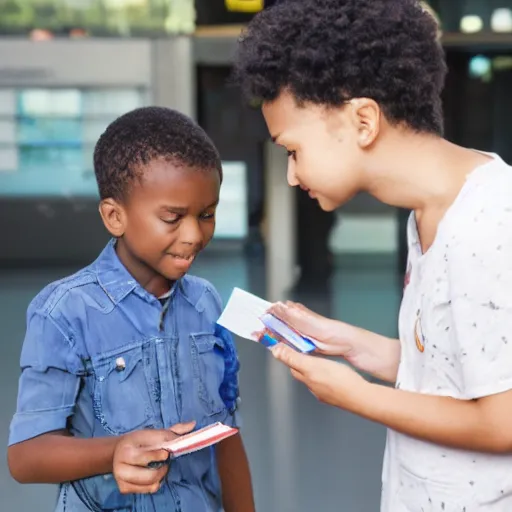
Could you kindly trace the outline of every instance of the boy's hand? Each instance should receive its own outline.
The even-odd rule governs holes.
[[[157,469],[151,469],[148,465],[153,462],[163,462],[168,460],[169,454],[166,450],[155,448],[180,436],[191,432],[195,426],[195,422],[184,424],[177,424],[167,430],[143,430],[124,435],[119,440],[116,446],[113,459],[113,473],[121,494],[152,494],[158,491],[169,469],[169,465],[165,464]]]

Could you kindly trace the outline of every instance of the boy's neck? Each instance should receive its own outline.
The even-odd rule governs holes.
[[[139,260],[135,259],[127,250],[121,239],[115,243],[115,249],[118,257],[121,262],[136,281],[147,291],[159,299],[171,290],[174,283],[163,276],[157,273]]]
[[[386,139],[376,146],[371,160],[376,164],[367,171],[366,191],[382,202],[397,207],[413,210],[420,216],[426,211],[445,211],[453,202],[459,193],[467,177],[473,170],[489,161],[491,157],[453,144],[439,137],[414,133],[405,133],[397,130],[387,134]]]

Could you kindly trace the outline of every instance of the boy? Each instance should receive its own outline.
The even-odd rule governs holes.
[[[11,426],[8,455],[11,474],[21,483],[60,483],[57,511],[151,511],[196,512],[254,510],[248,462],[239,434],[209,449],[173,460],[156,470],[147,466],[152,462],[167,461],[169,454],[157,446],[177,436],[218,421],[237,427],[238,361],[231,336],[214,327],[221,310],[220,300],[211,283],[186,275],[195,258],[212,239],[222,174],[220,157],[207,135],[187,117],[169,109],[152,107],[134,110],[111,123],[95,147],[94,164],[101,199],[100,216],[113,239],[94,263],[74,275],[47,286],[29,306],[27,331],[22,351],[18,404]]]
[[[241,40],[236,76],[250,96],[262,100],[264,116],[273,139],[289,151],[289,185],[301,185],[327,211],[338,207],[363,190],[389,205],[413,210],[409,222],[409,264],[399,322],[400,340],[390,339],[315,314],[297,304],[275,305],[273,313],[300,331],[321,341],[320,353],[341,356],[357,368],[395,384],[396,389],[368,382],[346,365],[277,347],[273,352],[320,400],[390,427],[383,473],[383,512],[504,512],[512,509],[512,170],[501,158],[454,145],[442,138],[441,93],[447,71],[435,21],[416,0],[289,0],[257,15]]]

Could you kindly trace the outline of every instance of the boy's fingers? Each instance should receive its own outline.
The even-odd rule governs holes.
[[[163,449],[159,448],[155,449],[140,451],[133,462],[126,461],[127,463],[131,463],[135,466],[138,466],[146,469],[151,462],[164,462],[168,460],[170,456],[169,452]]]
[[[169,430],[173,433],[179,436],[189,433],[193,431],[196,425],[196,421],[191,421],[193,422],[183,423],[177,424],[172,426]],[[173,440],[173,437],[171,437],[171,438],[167,440]]]
[[[154,494],[159,491],[163,481],[163,476],[162,479],[156,481],[149,484],[140,484],[134,483],[127,481],[122,480],[118,482],[119,489],[122,494]]]
[[[151,469],[147,467],[139,467],[125,463],[120,465],[116,468],[115,475],[117,481],[121,481],[127,484],[139,486],[149,486],[157,484],[164,478],[168,471],[169,467],[166,465],[158,469]]]
[[[126,445],[116,458],[118,463],[123,466],[127,466],[145,468],[152,462],[160,462],[166,461],[169,457],[169,452],[163,449],[158,445],[151,448],[143,448]]]

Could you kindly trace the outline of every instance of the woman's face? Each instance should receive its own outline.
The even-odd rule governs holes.
[[[361,168],[363,153],[361,146],[361,132],[354,121],[355,117],[352,102],[348,102],[341,107],[329,108],[311,104],[299,106],[291,94],[283,92],[277,99],[264,105],[262,110],[271,135],[275,143],[285,148],[288,152],[288,181],[291,186],[299,186],[308,191],[311,197],[317,199],[321,208],[327,211],[332,211],[349,200],[363,188],[363,173]]]

